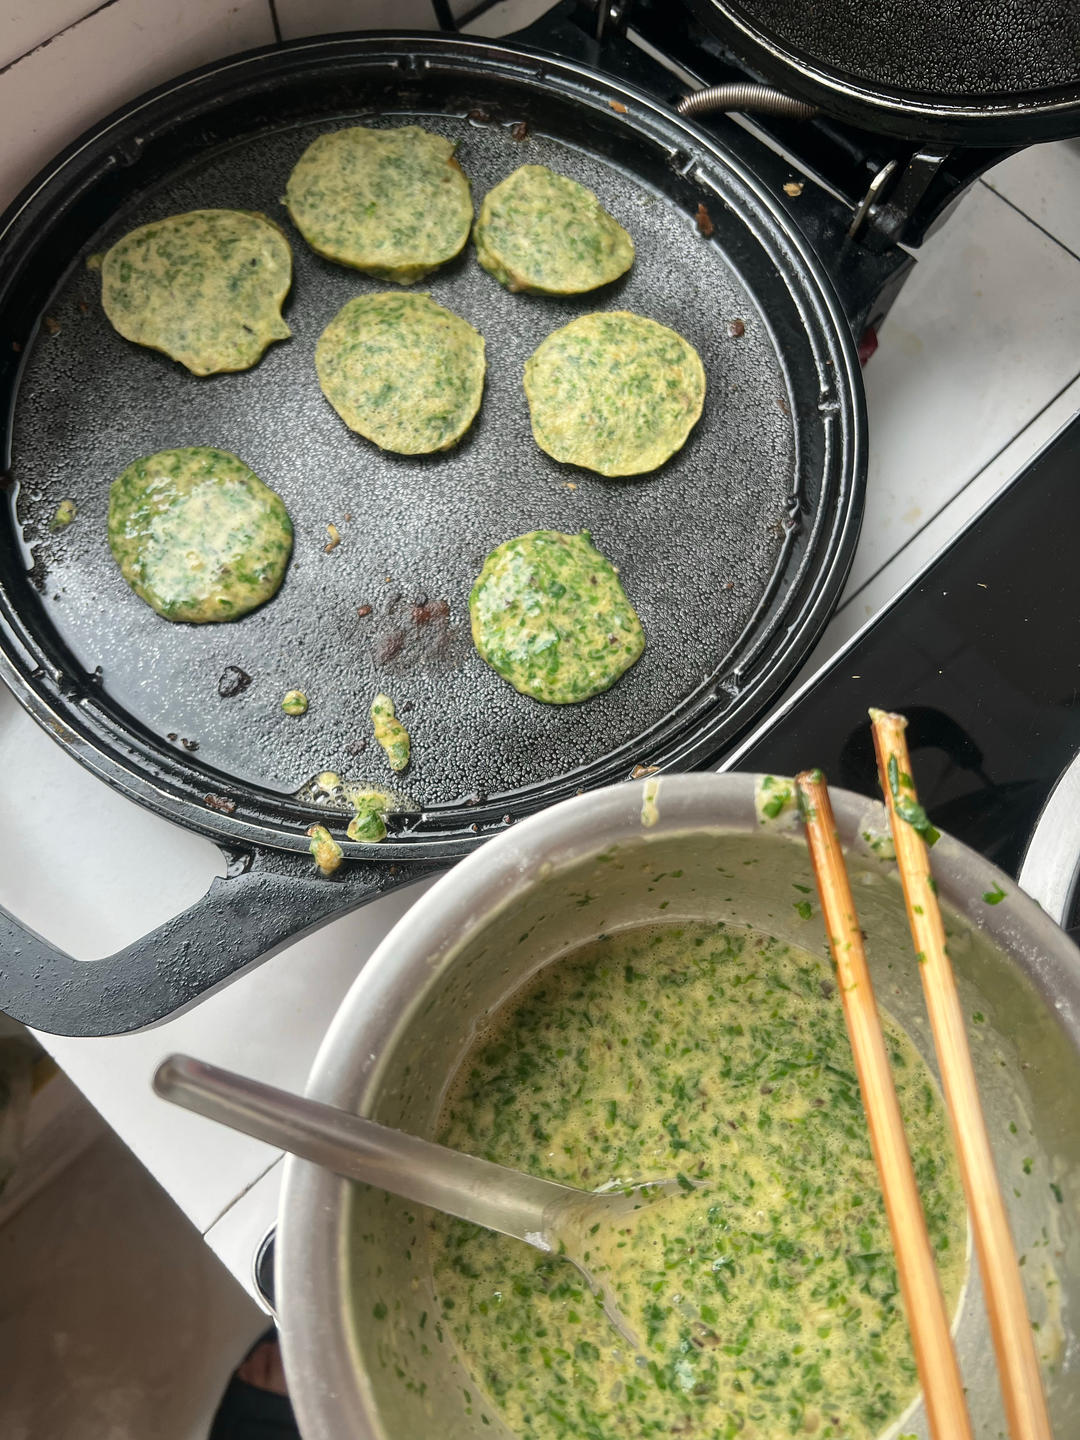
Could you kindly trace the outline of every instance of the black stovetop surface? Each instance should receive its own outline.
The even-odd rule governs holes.
[[[869,795],[879,795],[867,710],[873,705],[906,713],[920,796],[936,824],[1015,876],[1037,817],[1057,778],[1080,748],[1080,428],[1078,415],[891,605],[792,700],[781,707],[723,767],[788,774],[820,765],[831,783]]]

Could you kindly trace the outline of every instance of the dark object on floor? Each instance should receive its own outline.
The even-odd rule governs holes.
[[[276,1329],[271,1328],[254,1346],[232,1377],[214,1419],[208,1440],[301,1440],[286,1391]]]

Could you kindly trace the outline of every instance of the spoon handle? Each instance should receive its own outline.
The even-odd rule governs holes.
[[[152,1083],[157,1094],[168,1101],[324,1167],[345,1178],[373,1185],[399,1196],[517,1238],[544,1250],[551,1249],[548,1233],[555,1218],[568,1202],[582,1198],[582,1192],[440,1146],[343,1110],[284,1091],[184,1055],[171,1055],[159,1065]]]

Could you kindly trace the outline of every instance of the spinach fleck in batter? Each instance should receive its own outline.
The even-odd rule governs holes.
[[[111,485],[108,518],[108,537],[111,551],[126,580],[140,597],[167,620],[200,623],[238,619],[271,598],[282,584],[292,549],[293,528],[283,502],[234,453],[202,446],[160,452],[133,462]]]
[[[627,1349],[570,1263],[447,1217],[432,1217],[433,1279],[443,1315],[472,1374],[520,1440],[639,1440],[676,1435],[706,1440],[777,1440],[788,1435],[870,1440],[903,1411],[917,1387],[891,1244],[840,1003],[828,967],[813,955],[751,931],[715,924],[696,924],[604,937],[543,973],[509,1004],[467,1056],[444,1109],[439,1139],[456,1148],[581,1188],[678,1176],[684,1193],[638,1212],[623,1233],[598,1231],[586,1262],[613,1286],[617,1305],[643,1343],[640,1357]],[[903,1031],[884,1015],[886,1039],[929,1227],[950,1309],[957,1303],[966,1265],[965,1210],[943,1108],[926,1066]]]
[[[429,453],[452,447],[469,428],[479,408],[483,390],[485,365],[483,337],[467,322],[424,295],[383,292],[357,297],[347,303],[324,330],[315,347],[315,365],[323,393],[348,427],[384,449],[403,454]]]
[[[525,363],[524,384],[536,443],[556,460],[581,466],[612,478],[655,470],[682,447],[705,406],[705,371],[697,351],[680,335],[662,324],[625,310],[583,315],[549,335]]]
[[[467,241],[473,213],[469,183],[454,157],[454,143],[413,125],[383,131],[359,126],[321,135],[305,150],[288,179],[285,201],[290,214],[305,240],[318,254],[381,278],[407,286],[460,253]]]
[[[142,226],[121,238],[105,255],[101,264],[103,309],[114,328],[127,339],[169,355],[196,375],[245,370],[254,365],[273,341],[288,338],[291,333],[280,312],[291,284],[292,258],[288,241],[278,226],[260,213],[225,210],[201,210],[176,215]]]
[[[570,535],[555,531],[534,531],[500,544],[487,557],[469,599],[473,640],[481,657],[518,691],[550,704],[577,703],[609,688],[640,656],[646,643],[643,629],[611,563],[593,546],[588,532]]]
[[[524,165],[488,192],[480,208],[474,232],[478,262],[509,290],[559,295],[581,293],[613,281],[632,266],[635,252],[631,236],[601,205],[596,195],[584,186],[541,165]]]

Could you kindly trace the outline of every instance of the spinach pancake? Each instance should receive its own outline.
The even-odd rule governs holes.
[[[288,338],[291,332],[280,311],[291,284],[292,258],[288,241],[277,225],[259,213],[216,209],[187,212],[139,227],[118,240],[101,259],[102,305],[111,324],[125,339],[163,352],[197,375],[246,370],[255,364],[273,341]]]
[[[316,370],[323,393],[348,427],[385,450],[406,454],[419,454],[448,449],[468,430],[480,406],[485,374],[484,340],[472,326],[425,295],[381,292],[357,297],[346,304],[319,337],[315,352]]]
[[[564,296],[585,292],[614,280],[632,267],[635,249],[630,235],[601,205],[597,196],[583,185],[539,165],[524,165],[493,188],[483,199],[474,230],[478,262],[509,290]]]
[[[611,563],[593,547],[588,531],[572,536],[558,531],[534,531],[498,545],[487,557],[469,598],[472,634],[479,655],[519,692],[553,705],[580,702],[607,689],[640,657],[646,643],[643,629]]]
[[[414,283],[461,252],[468,238],[473,212],[469,182],[454,157],[454,143],[415,126],[384,130],[358,126],[321,135],[306,148],[290,175],[284,200],[290,215],[306,242],[321,256],[403,286]]]
[[[235,454],[210,447],[192,447],[161,452],[131,463],[111,485],[108,516],[108,540],[113,555],[130,587],[149,605],[167,620],[200,623],[238,619],[271,598],[281,585],[291,553],[294,529],[282,501]]]
[[[706,386],[705,373],[698,352],[676,332],[659,323],[624,310],[583,315],[549,335],[525,363],[524,382],[536,444],[555,459],[614,477],[654,471],[682,447],[703,410]]]

